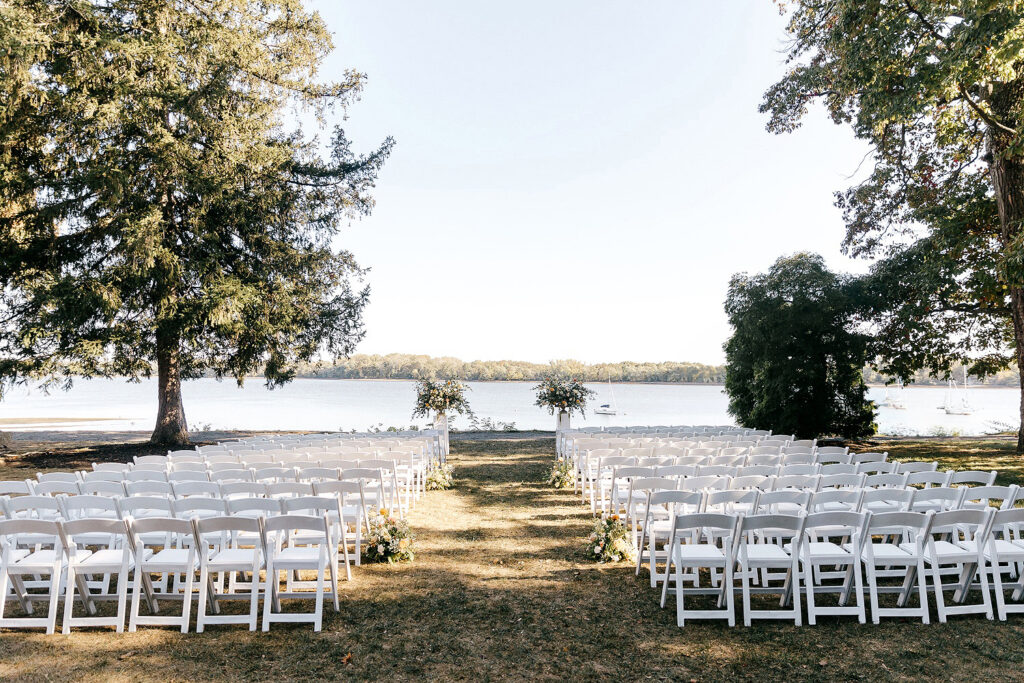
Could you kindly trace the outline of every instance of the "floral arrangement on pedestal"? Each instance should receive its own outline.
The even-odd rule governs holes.
[[[369,529],[366,539],[367,548],[365,554],[369,561],[394,563],[414,560],[413,544],[414,538],[408,523],[404,520],[389,514],[387,510],[381,508],[377,514],[370,517],[368,525]]]
[[[425,490],[447,490],[452,486],[453,480],[453,467],[446,463],[442,463],[429,471],[426,478],[425,485]]]
[[[590,557],[599,562],[636,561],[636,552],[628,529],[617,514],[612,515],[602,515],[601,519],[596,521],[593,532],[589,535],[587,550]]]
[[[555,463],[548,478],[548,484],[556,489],[562,489],[573,488],[575,484],[575,475],[569,462],[563,460]]]
[[[437,380],[425,379],[417,382],[416,387],[417,394],[415,406],[412,414],[413,418],[420,417],[428,417],[434,412],[434,428],[441,432],[441,451],[442,461],[447,456],[449,449],[449,438],[448,415],[454,414],[474,415],[464,394],[471,389],[465,384],[456,380]]]
[[[586,387],[580,380],[552,375],[544,378],[535,388],[537,395],[536,405],[547,408],[551,414],[564,413],[571,415],[576,412],[583,414],[588,398],[595,393]]]
[[[465,384],[457,380],[427,380],[419,380],[416,385],[417,394],[413,417],[423,417],[428,416],[432,413],[445,415],[456,414],[472,414],[468,401],[464,394],[471,389]]]

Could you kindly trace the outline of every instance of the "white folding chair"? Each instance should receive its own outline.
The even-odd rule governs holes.
[[[817,615],[856,615],[860,624],[866,623],[866,616],[863,594],[861,559],[863,537],[868,515],[855,511],[829,511],[808,513],[804,521],[804,537],[799,556],[804,577],[809,625],[815,625]],[[820,606],[816,598],[817,594],[824,592],[839,592],[838,606]],[[825,566],[841,569],[842,584],[835,586],[827,585],[827,579],[836,573],[822,571]],[[848,598],[852,590],[856,605],[847,606]],[[833,491],[830,495],[834,496],[856,492]]]
[[[129,619],[129,632],[135,632],[138,625],[178,625],[182,633],[188,633],[195,575],[199,568],[192,521],[167,517],[128,518],[130,546],[133,550],[135,563],[133,591]],[[159,593],[153,590],[151,574],[160,574],[159,585],[166,586],[168,576],[184,575],[184,585],[181,594],[176,591]],[[159,616],[159,599],[182,599],[181,613],[174,616]],[[146,587],[151,615],[140,615],[141,596]]]
[[[130,546],[126,524],[122,519],[86,518],[59,523],[61,541],[67,563],[66,595],[62,632],[67,635],[74,626],[115,626],[116,632],[123,632],[127,602],[130,573],[134,567],[134,558]],[[96,593],[92,591],[90,583],[82,579],[90,575],[117,576],[117,593],[109,594],[105,588]],[[116,599],[117,612],[115,617],[95,616],[94,601]],[[110,537],[117,540],[93,552],[85,552],[85,548],[80,549],[79,544],[94,538]],[[86,605],[88,616],[74,617],[73,610],[76,587]]]
[[[657,566],[659,558],[664,559],[667,565],[667,549],[658,551],[658,538],[668,540],[672,530],[672,520],[677,514],[696,513],[702,511],[704,494],[700,491],[650,490],[645,508],[645,518],[640,530],[635,574],[639,575],[646,556],[650,572],[650,586],[656,587],[659,581],[664,579],[664,574],[659,572]]]
[[[919,617],[925,625],[930,622],[927,592],[927,576],[925,572],[925,545],[931,526],[934,513],[897,511],[874,514],[869,518],[862,548],[862,554],[867,576],[873,624],[879,624],[881,617]],[[891,568],[901,568],[903,573],[902,585],[895,587],[880,587],[878,581],[879,576],[899,575]],[[882,591],[899,593],[896,607],[881,607],[879,595]],[[917,608],[909,606],[916,582],[919,601]],[[879,572],[879,568],[884,568],[884,574]]]
[[[0,521],[0,628],[44,628],[47,634],[54,634],[64,561],[58,522],[35,519],[9,519]],[[27,616],[21,617],[12,617],[5,615],[6,602],[12,590]],[[47,589],[43,594],[30,592],[25,581],[26,576],[38,578],[45,576],[49,577]],[[33,601],[48,601],[48,611],[45,617],[34,617]],[[19,539],[30,535],[36,542],[31,549],[21,547]]]
[[[726,619],[730,627],[735,625],[733,578],[732,544],[737,524],[737,517],[729,514],[712,513],[674,515],[667,550],[666,578],[662,584],[661,607],[665,607],[669,585],[674,579],[677,625],[683,627],[686,618],[709,619]],[[684,601],[685,591],[684,570],[688,570],[698,584],[688,591],[692,594],[719,595],[724,592],[724,601],[719,600],[719,609],[687,610]],[[722,585],[700,588],[700,568],[709,568],[712,572],[723,571]],[[716,540],[722,542],[720,548]]]
[[[1009,613],[1024,613],[1024,573],[1024,508],[1008,508],[995,512],[984,549],[984,555],[991,570],[995,595],[996,609],[999,619],[1005,621]],[[1003,580],[1003,573],[1009,573],[1011,580],[1016,577],[1017,581],[1010,586],[1012,593],[1010,597],[1013,603],[1007,602]]]
[[[933,589],[940,623],[945,623],[950,615],[981,613],[991,620],[993,616],[984,549],[994,514],[992,510],[966,510],[960,509],[935,513],[926,539],[925,562],[931,570]],[[965,604],[976,577],[980,579],[981,604]],[[944,568],[956,569],[959,575],[954,584],[944,584],[942,578]],[[944,593],[949,590],[954,590],[953,599],[956,605],[947,606]]]
[[[804,524],[804,515],[761,514],[745,516],[740,519],[734,550],[738,569],[740,573],[743,602],[744,625],[750,626],[753,619],[792,619],[798,627],[802,622],[799,585],[800,570],[799,562]],[[751,596],[753,592],[780,594],[779,609],[753,610]],[[756,571],[769,569],[781,569],[786,570],[781,587],[771,586],[770,576],[763,571],[759,588],[751,588],[751,579]],[[788,604],[792,604],[789,609],[782,609]]]
[[[193,519],[195,542],[199,550],[200,568],[199,608],[197,615],[196,632],[204,632],[206,624],[248,624],[250,632],[257,629],[260,588],[259,573],[265,566],[265,540],[263,534],[262,517],[250,518],[239,516]],[[219,600],[244,599],[245,595],[235,592],[225,593],[217,591],[217,585],[223,585],[224,575],[247,571],[252,579],[245,584],[250,588],[248,593],[249,613],[237,615],[220,614]],[[235,540],[241,533],[258,540],[249,547],[244,547]],[[214,575],[220,575],[220,581],[214,584]],[[207,614],[207,607],[213,610],[213,614]],[[239,582],[233,585],[243,585]]]
[[[282,515],[264,519],[267,554],[266,564],[267,584],[262,623],[263,631],[269,631],[271,622],[313,622],[315,632],[321,631],[325,580],[329,576],[335,611],[339,611],[336,575],[329,570],[338,555],[332,550],[328,520],[326,515],[318,517],[305,515]],[[315,595],[304,592],[280,590],[278,571],[294,572],[301,570],[316,570]],[[315,600],[313,613],[286,613],[281,611],[280,602],[282,598],[310,598]],[[305,541],[300,544],[296,540]]]

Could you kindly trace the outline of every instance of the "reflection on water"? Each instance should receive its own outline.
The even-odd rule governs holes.
[[[425,425],[425,421],[411,419],[415,385],[412,381],[334,380],[299,379],[282,388],[267,390],[258,380],[239,388],[232,382],[203,379],[184,383],[184,403],[190,425],[194,428],[363,430],[376,425],[391,426]],[[0,405],[0,415],[11,429],[10,418],[69,418],[102,420],[85,422],[38,423],[31,426],[38,429],[152,429],[157,406],[155,381],[135,383],[99,379],[78,382],[70,392],[54,391],[49,394],[14,388]],[[726,397],[720,386],[692,385],[604,384],[589,385],[597,394],[592,406],[613,402],[621,413],[615,416],[588,414],[584,419],[574,418],[573,425],[729,424]],[[1015,388],[971,389],[970,399],[976,411],[971,415],[947,415],[942,409],[945,387],[909,387],[904,392],[905,411],[881,407],[878,416],[880,431],[887,434],[978,434],[1016,428],[1019,394]],[[514,422],[519,429],[554,429],[555,418],[534,404],[533,383],[472,383],[469,401],[477,416],[503,422]],[[884,399],[885,388],[872,388],[869,395],[879,403]],[[466,418],[455,418],[456,427],[467,427]]]

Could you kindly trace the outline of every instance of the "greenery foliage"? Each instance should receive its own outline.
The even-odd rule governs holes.
[[[790,12],[788,62],[792,65],[785,77],[767,91],[761,109],[770,115],[769,130],[786,133],[798,127],[812,102],[821,102],[834,122],[850,126],[857,137],[871,144],[872,171],[864,181],[836,195],[848,228],[843,248],[852,254],[879,259],[866,283],[871,291],[871,319],[877,328],[879,365],[884,374],[909,377],[923,367],[948,376],[956,362],[970,363],[972,372],[984,375],[1003,369],[1024,356],[1024,5],[1018,0],[995,2],[949,2],[945,0],[836,0],[783,0],[780,4]]]
[[[413,417],[429,417],[431,413],[450,415],[455,414],[473,414],[464,393],[470,390],[468,386],[456,380],[435,381],[431,380],[422,380],[416,383],[417,394]]]
[[[582,382],[577,379],[551,375],[544,378],[535,388],[537,395],[535,405],[548,408],[550,413],[565,412],[571,415],[575,412],[583,414],[588,398],[595,393],[584,386]]]
[[[587,553],[589,557],[599,562],[605,562],[636,561],[636,550],[630,537],[630,532],[616,513],[611,515],[602,515],[601,519],[596,521],[592,532],[588,538]]]
[[[586,382],[670,382],[715,384],[724,382],[724,367],[696,363],[674,362],[649,363],[633,362],[586,364],[573,360],[558,360],[543,364],[512,360],[476,361],[467,362],[456,358],[394,353],[385,355],[356,354],[325,366],[306,364],[298,371],[300,376],[347,379],[425,379],[452,378],[467,381],[537,381],[550,374],[576,377]]]
[[[366,540],[366,548],[365,555],[370,561],[394,563],[414,560],[414,554],[413,543],[415,539],[406,520],[390,515],[387,510],[381,509],[378,514],[370,517],[369,522],[369,530]]]
[[[16,0],[0,5],[0,303],[0,380],[14,383],[37,377],[69,383],[74,375],[146,377],[159,367],[162,412],[153,438],[188,439],[178,380],[210,373],[239,379],[260,370],[270,386],[291,380],[298,360],[349,354],[362,336],[361,314],[369,293],[358,281],[363,273],[351,254],[334,246],[341,224],[372,209],[369,191],[392,145],[390,138],[367,156],[356,156],[341,127],[320,141],[296,125],[286,125],[288,111],[304,108],[318,128],[356,99],[365,79],[361,73],[344,70],[332,84],[317,81],[317,70],[333,44],[322,18],[297,0],[167,2],[163,0],[53,2]]]
[[[852,439],[874,434],[874,404],[867,400],[862,370],[869,351],[870,338],[854,329],[858,307],[858,281],[829,272],[820,255],[800,254],[777,260],[767,273],[756,275],[737,274],[731,279],[725,309],[734,332],[725,345],[727,359],[726,390],[729,395],[729,412],[744,426],[809,437],[837,435]]]

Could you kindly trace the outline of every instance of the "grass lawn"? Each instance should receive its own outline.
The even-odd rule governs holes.
[[[354,570],[353,581],[342,585],[340,615],[325,605],[324,632],[315,635],[308,625],[274,625],[269,635],[235,626],[213,626],[204,634],[181,634],[169,628],[147,627],[135,634],[89,629],[50,637],[37,632],[0,631],[0,680],[156,680],[366,678],[517,679],[646,678],[680,680],[845,680],[849,679],[1020,680],[1024,674],[1024,616],[1003,623],[972,616],[955,618],[945,625],[890,619],[878,626],[857,624],[852,617],[824,617],[815,628],[760,621],[750,629],[703,621],[676,628],[672,598],[663,611],[645,573],[637,578],[631,566],[600,566],[588,561],[582,546],[592,524],[589,512],[573,494],[551,490],[543,484],[553,457],[552,439],[453,440],[454,490],[428,493],[409,518],[417,537],[417,561],[403,566],[364,565]],[[876,441],[871,450],[888,450],[894,459],[939,459],[942,467],[1001,470],[1001,483],[1024,483],[1024,461],[1013,454],[1011,442],[994,440]],[[0,466],[0,478],[27,478],[42,468],[69,469],[97,459],[126,459],[134,446],[79,452],[30,450]]]

